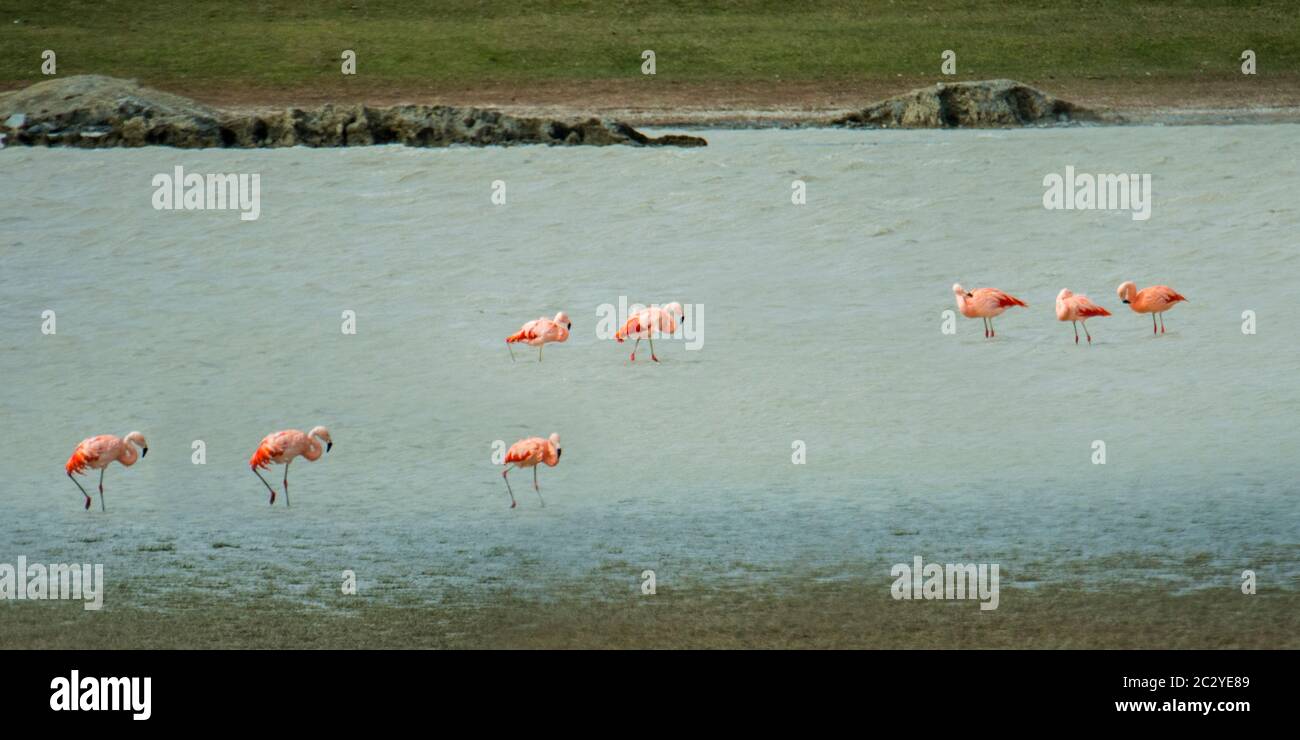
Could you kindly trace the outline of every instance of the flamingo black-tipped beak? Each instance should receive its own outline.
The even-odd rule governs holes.
[[[145,448],[142,448],[141,456],[142,458],[146,456],[147,456],[148,451],[148,447],[143,447]]]
[[[329,452],[332,448],[332,440],[331,442],[327,442],[326,452]]]
[[[557,462],[559,461],[562,456],[562,449],[557,449]]]
[[[1122,300],[1122,303],[1127,304],[1125,305],[1130,304],[1130,301],[1128,300]]]

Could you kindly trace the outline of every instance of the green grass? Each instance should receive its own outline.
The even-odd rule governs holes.
[[[226,601],[210,594],[174,594],[145,608],[109,591],[102,612],[87,612],[76,602],[0,602],[0,648],[129,649],[144,648],[1070,648],[1300,648],[1297,620],[1300,593],[1274,590],[1247,597],[1232,587],[1180,595],[1161,588],[1119,587],[1098,592],[1064,587],[1033,589],[1002,588],[999,609],[981,613],[976,602],[894,601],[877,581],[816,582],[790,578],[781,583],[661,589],[655,596],[642,596],[632,587],[621,597],[592,598],[588,583],[553,589],[546,598],[513,594],[438,594],[438,603],[396,603],[334,593],[313,595],[320,605],[305,607],[272,595]]]
[[[1300,16],[1292,0],[1247,3],[1224,0],[1058,2],[832,0],[818,3],[661,0],[657,2],[551,0],[475,1],[280,0],[215,2],[184,0],[103,0],[45,3],[0,0],[0,86],[13,87],[38,80],[41,50],[56,50],[59,75],[94,73],[137,78],[147,83],[179,89],[241,85],[264,87],[419,85],[433,87],[643,78],[646,83],[696,82],[936,79],[942,50],[957,51],[959,78],[1074,79],[1132,79],[1150,76],[1180,80],[1237,75],[1243,48],[1258,52],[1260,75],[1300,73]],[[345,80],[339,72],[341,50],[357,50],[359,75]],[[657,52],[657,77],[640,77],[640,53],[647,48]]]

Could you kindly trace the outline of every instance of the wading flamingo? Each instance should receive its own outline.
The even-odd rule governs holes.
[[[73,474],[84,474],[85,468],[99,469],[100,473],[98,489],[101,500],[101,511],[105,511],[103,481],[104,471],[113,460],[128,468],[147,454],[148,448],[146,440],[140,432],[133,431],[121,438],[110,435],[100,435],[86,439],[79,443],[65,465],[65,471],[85,496],[85,510],[90,508],[92,500]],[[137,445],[142,449],[138,454],[133,445]]]
[[[1086,326],[1086,320],[1091,317],[1104,316],[1111,316],[1110,312],[1094,303],[1083,294],[1076,295],[1067,289],[1063,289],[1058,295],[1056,301],[1056,313],[1059,321],[1071,321],[1074,325],[1076,345],[1079,340],[1077,332],[1078,326],[1076,322],[1083,323],[1088,342],[1091,343],[1091,337]]]
[[[282,464],[286,467],[283,480],[286,508],[290,505],[287,478],[290,463],[296,457],[301,456],[310,462],[321,458],[322,448],[318,439],[325,442],[324,452],[328,452],[332,447],[332,441],[329,430],[323,426],[317,426],[305,434],[298,430],[285,430],[272,433],[264,437],[256,451],[249,461],[251,469],[264,484],[270,493],[270,504],[274,504],[276,492],[259,472],[259,468],[269,470],[271,463]]]
[[[1163,322],[1163,313],[1171,308],[1178,302],[1188,300],[1170,287],[1162,285],[1151,286],[1138,291],[1134,282],[1126,281],[1118,287],[1117,292],[1123,303],[1128,304],[1133,311],[1139,313],[1151,313],[1153,320],[1153,334],[1156,334],[1156,317],[1159,313],[1159,333],[1165,333],[1165,328]]]
[[[985,338],[996,337],[992,324],[992,318],[998,316],[1008,308],[1014,306],[1028,306],[1023,301],[1002,291],[992,288],[980,288],[968,292],[959,284],[953,284],[953,290],[960,313],[969,318],[983,317],[985,324]]]
[[[539,362],[542,361],[542,349],[546,343],[555,342],[563,342],[567,340],[572,324],[564,311],[557,313],[553,319],[542,317],[524,324],[518,332],[505,339],[514,362],[513,350],[510,345],[517,342],[524,342],[539,348]]]
[[[684,318],[683,306],[676,301],[662,307],[654,306],[643,309],[630,316],[624,326],[616,332],[615,338],[620,344],[629,337],[637,340],[631,355],[631,361],[635,362],[636,352],[642,339],[647,339],[650,344],[652,360],[658,362],[653,345],[653,337],[675,334],[678,325]]]
[[[515,508],[516,502],[508,480],[508,473],[513,467],[524,468],[532,467],[534,471],[534,487],[544,508],[545,503],[540,493],[540,489],[537,479],[537,465],[543,462],[547,465],[553,467],[557,465],[562,453],[559,433],[552,433],[548,439],[537,437],[526,438],[515,443],[508,450],[504,462],[507,466],[501,475],[505,481],[512,501],[511,508]]]

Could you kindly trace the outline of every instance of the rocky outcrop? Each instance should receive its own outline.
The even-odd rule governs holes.
[[[863,110],[831,120],[831,125],[849,127],[956,128],[994,128],[1057,124],[1095,118],[1089,111],[1028,86],[1011,80],[989,80],[972,82],[940,83],[935,86],[916,90],[875,103]]]
[[[416,105],[375,108],[361,104],[268,112],[228,112],[210,108],[183,97],[143,87],[132,81],[86,74],[43,82],[0,97],[0,134],[6,134],[6,144],[14,144],[94,148],[160,145],[182,148],[234,147],[239,148],[302,146],[331,147],[400,144],[419,147],[440,147],[460,144],[477,146],[524,144],[571,145],[706,146],[704,139],[688,136],[649,137],[622,122],[591,119],[577,123],[512,116],[485,109]]]

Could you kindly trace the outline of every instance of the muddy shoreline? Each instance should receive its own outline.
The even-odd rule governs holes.
[[[657,594],[645,595],[630,580],[621,596],[591,594],[591,583],[574,583],[549,590],[550,596],[477,590],[431,595],[432,601],[397,603],[368,596],[323,595],[319,603],[309,605],[274,596],[228,599],[206,592],[175,592],[162,601],[126,603],[110,589],[102,611],[85,611],[78,601],[29,601],[0,604],[0,649],[248,649],[579,648],[593,649],[654,648],[1120,649],[1294,649],[1300,645],[1293,625],[1300,593],[1274,590],[1247,597],[1232,587],[1183,593],[1166,587],[1122,585],[1107,589],[1003,587],[998,609],[982,612],[975,602],[893,600],[876,582],[845,581],[823,582],[791,578],[779,583],[676,586],[660,584]]]
[[[144,83],[232,113],[255,113],[287,108],[308,108],[326,105],[439,105],[490,109],[511,116],[578,122],[594,117],[654,128],[744,128],[813,127],[862,109],[863,105],[935,83],[934,79],[900,78],[896,81],[671,82],[636,80],[603,80],[455,86],[413,83],[268,87],[264,85],[140,79]],[[1300,123],[1300,77],[1288,76],[1246,79],[1239,75],[1197,80],[1149,78],[1118,80],[1031,78],[1024,82],[1097,112],[1099,125],[1208,125]],[[0,95],[40,82],[42,78],[0,82]]]

